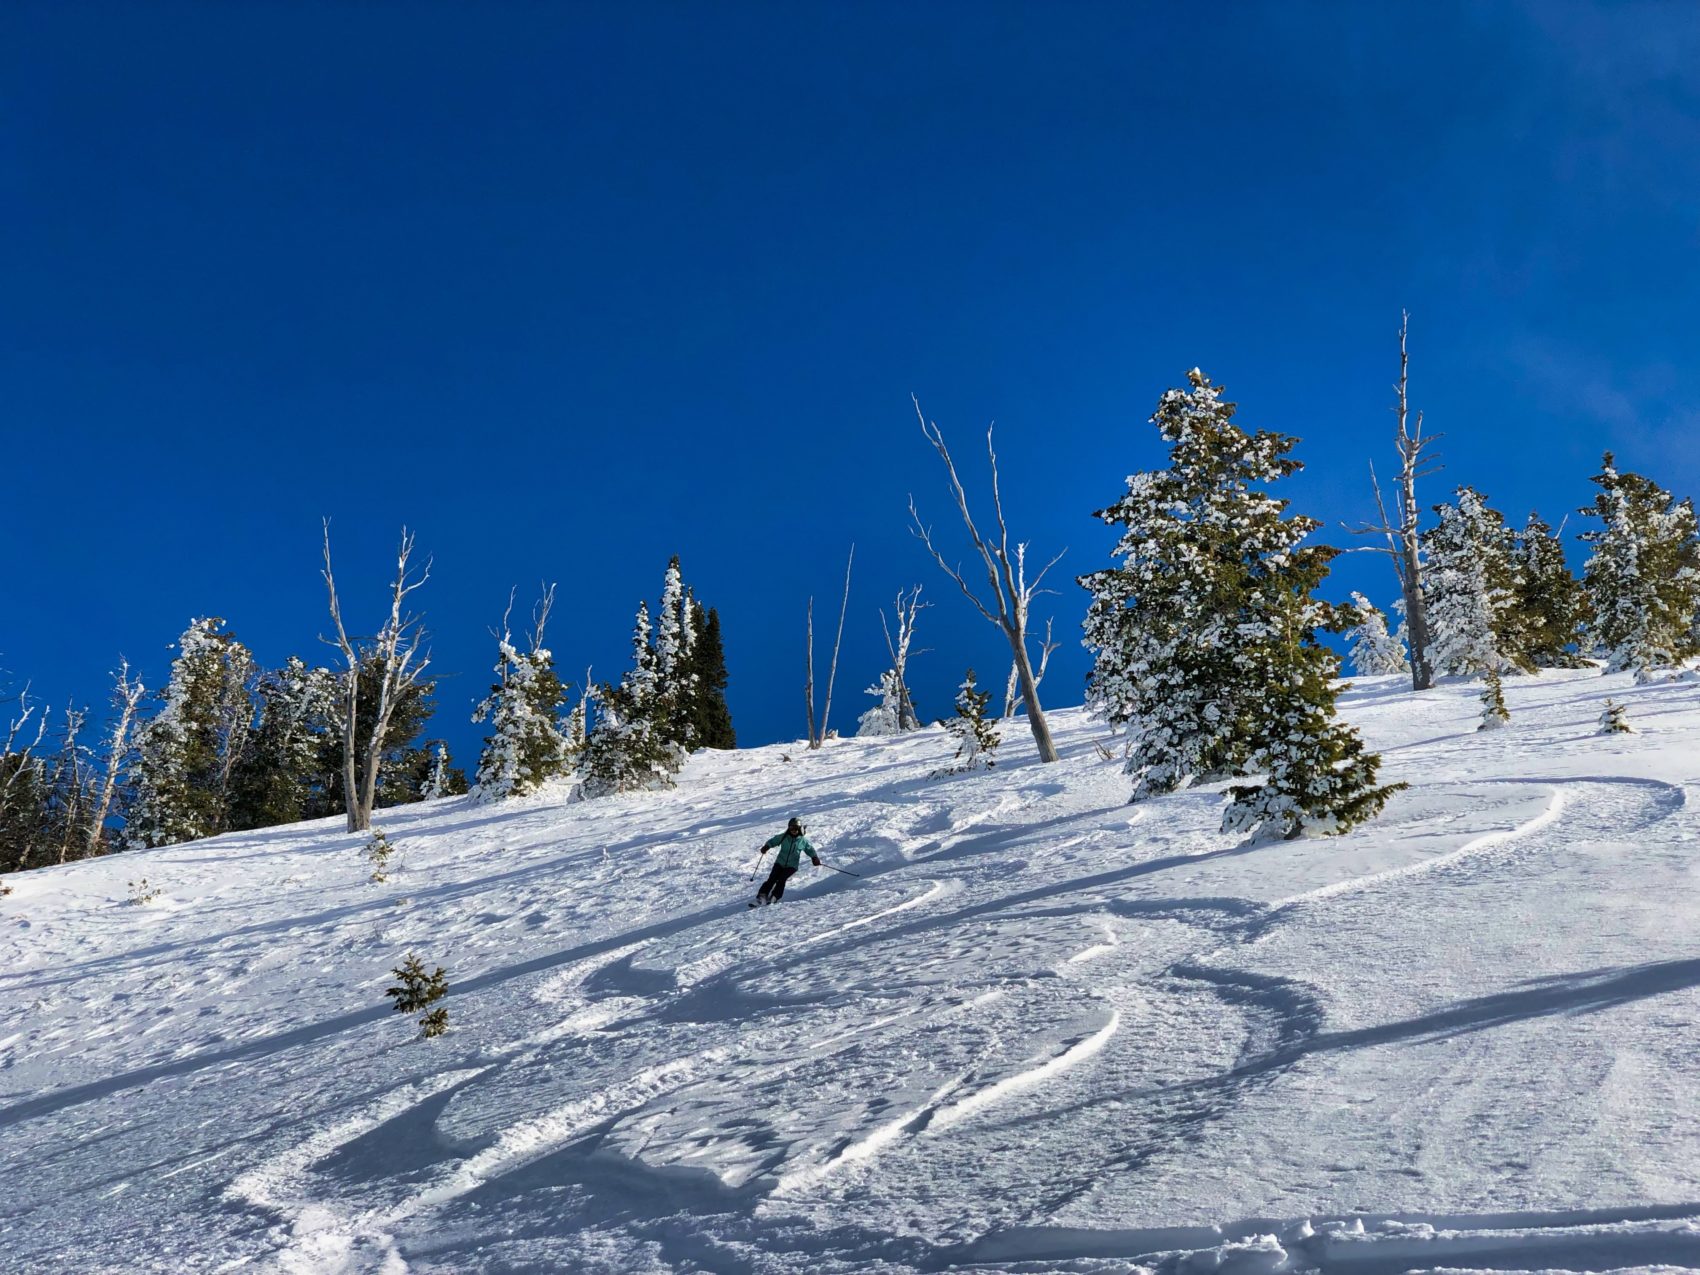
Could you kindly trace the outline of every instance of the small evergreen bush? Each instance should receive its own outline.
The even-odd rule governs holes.
[[[1633,727],[1629,724],[1624,707],[1608,698],[1598,720],[1599,726],[1598,734],[1607,735],[1622,733],[1632,733]]]
[[[398,982],[386,989],[386,994],[391,997],[397,1012],[411,1014],[424,1010],[447,994],[446,970],[440,966],[429,974],[417,955],[410,953],[402,964],[391,970]],[[442,1035],[449,1025],[446,1008],[440,1007],[423,1015],[419,1021],[421,1039]]]
[[[1503,695],[1502,681],[1497,669],[1490,668],[1487,672],[1485,684],[1480,697],[1483,706],[1481,721],[1477,730],[1489,730],[1501,728],[1509,722],[1509,713]]]
[[[159,887],[151,885],[145,877],[127,882],[131,893],[129,901],[132,905],[144,906],[152,903],[161,897],[162,893]]]
[[[387,838],[381,829],[374,828],[370,839],[364,849],[365,858],[373,866],[369,881],[381,884],[387,881],[392,859],[397,849]]]

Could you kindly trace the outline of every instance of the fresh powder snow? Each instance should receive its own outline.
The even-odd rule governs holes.
[[[1053,715],[1062,762],[1038,765],[1024,732],[1010,732],[996,771],[937,778],[955,747],[941,730],[692,756],[673,790],[573,803],[561,791],[487,805],[456,797],[376,813],[397,853],[382,884],[339,819],[238,834],[12,875],[0,916],[0,1269],[119,1272],[1176,1272],[1608,1271],[1700,1268],[1700,811],[1700,686],[1578,671],[1505,678],[1509,724],[1481,734],[1476,686],[1411,693],[1400,676],[1359,679],[1341,707],[1403,790],[1380,817],[1342,837],[1255,844],[1221,834],[1220,785],[1134,804],[1107,730],[1077,710]],[[758,846],[795,814],[835,871],[803,864],[780,905],[749,911]],[[429,1041],[384,999],[391,969],[411,953],[448,970],[448,1034]],[[1606,697],[1623,707],[1634,733],[1598,734]]]

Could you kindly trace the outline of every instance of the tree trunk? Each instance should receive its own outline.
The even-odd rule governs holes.
[[[1022,635],[1006,627],[1005,631],[1011,645],[1022,699],[1041,762],[1052,763],[1060,760],[1039,700],[1038,691]]]
[[[362,808],[357,766],[358,669],[354,667],[348,671],[349,687],[345,693],[343,778],[348,832],[365,831],[369,824],[369,811]]]

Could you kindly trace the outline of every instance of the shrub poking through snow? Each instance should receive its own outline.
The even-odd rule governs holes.
[[[370,839],[366,844],[364,852],[366,859],[373,866],[369,881],[381,884],[387,881],[392,859],[397,849],[387,838],[381,829],[374,828]]]
[[[1501,728],[1509,722],[1509,712],[1505,703],[1501,678],[1496,668],[1487,670],[1485,684],[1480,697],[1483,706],[1481,720],[1477,730],[1489,730]]]
[[[957,714],[945,723],[947,731],[959,742],[955,763],[940,774],[965,773],[981,767],[990,768],[995,766],[995,755],[1000,739],[996,724],[985,716],[991,692],[977,690],[975,671],[970,668],[960,688],[956,703]]]
[[[1597,734],[1608,735],[1622,733],[1632,733],[1633,727],[1629,724],[1624,707],[1608,698],[1598,720],[1599,728]]]
[[[127,882],[131,893],[129,901],[132,905],[145,906],[154,902],[161,897],[162,891],[155,885],[151,885],[145,877]]]
[[[433,973],[428,973],[416,954],[410,953],[402,964],[391,970],[398,982],[385,990],[392,999],[397,1012],[411,1014],[424,1010],[447,994],[446,970],[439,965]],[[441,1035],[447,1029],[448,1019],[446,1008],[440,1007],[424,1014],[419,1020],[421,1038],[429,1038]]]

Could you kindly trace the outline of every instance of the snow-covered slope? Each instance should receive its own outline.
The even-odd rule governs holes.
[[[453,799],[384,815],[404,865],[387,885],[369,884],[359,839],[321,822],[20,875],[0,907],[0,1266],[7,1270],[549,1271],[1308,1270],[1700,1268],[1700,818],[1700,685],[1633,686],[1589,673],[1510,681],[1511,727],[1480,735],[1471,688],[1404,694],[1392,680],[1361,682],[1346,704],[1405,791],[1379,821],[1345,838],[1245,847],[1216,833],[1219,797],[1203,790],[1125,806],[1126,780],[1095,751],[1101,732],[1075,711],[1056,716],[1063,763],[1040,767],[1018,728],[995,774],[933,780],[950,749],[941,733],[694,758],[676,791],[642,799],[478,807]],[[804,866],[782,906],[747,912],[755,847],[795,812],[843,875]],[[449,968],[451,1033],[423,1042],[383,998],[391,967],[409,950]],[[1601,738],[1594,725],[1607,693],[1626,703],[1638,734]],[[146,906],[127,901],[141,876],[164,893]]]

